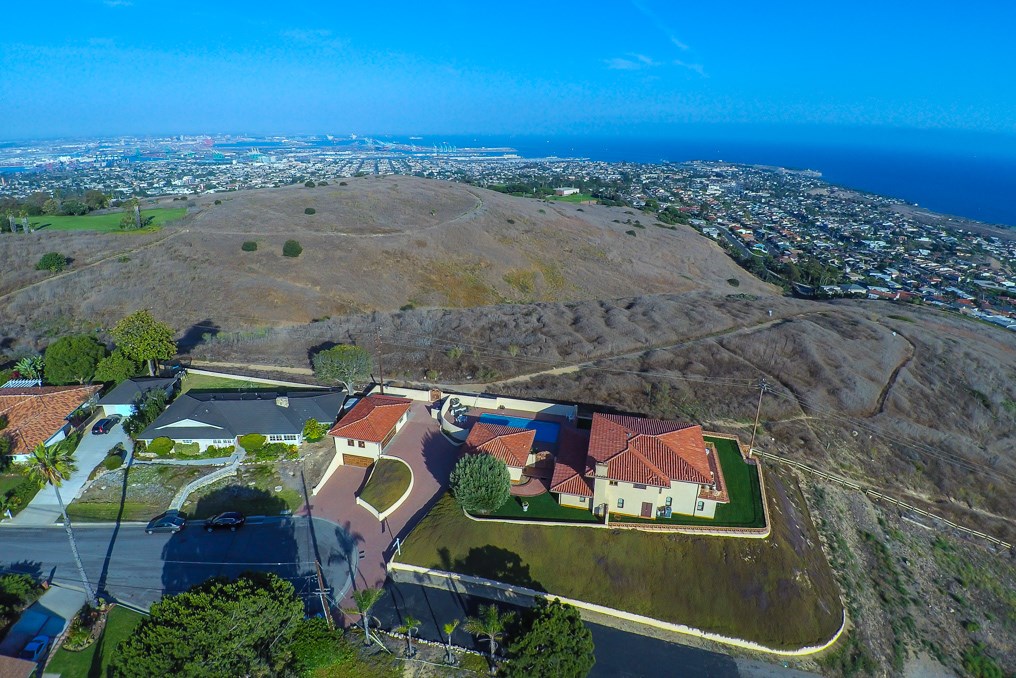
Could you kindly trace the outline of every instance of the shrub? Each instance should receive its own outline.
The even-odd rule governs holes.
[[[315,181],[307,180],[304,185],[308,188],[311,188],[315,187]]]
[[[314,671],[332,665],[339,654],[342,631],[330,629],[326,620],[322,618],[311,618],[299,621],[291,647],[298,675],[312,675]]]
[[[25,478],[16,485],[12,491],[9,491],[7,496],[11,503],[13,509],[20,509],[27,505],[39,490],[40,486],[37,482],[29,478]]]
[[[284,245],[282,251],[284,256],[289,257],[298,257],[303,252],[302,247],[297,240],[287,240]]]
[[[157,437],[147,446],[147,451],[158,456],[162,456],[167,454],[174,448],[175,442],[171,439],[167,437]]]
[[[312,215],[316,214],[316,209],[314,208],[309,207],[305,208],[304,213],[307,215]]]
[[[256,241],[244,241],[241,246],[242,251],[249,252],[256,251],[258,247]]]
[[[215,199],[217,200],[214,200],[214,205],[221,205],[222,203],[223,202],[219,199]]]
[[[415,304],[412,302],[408,302],[400,307],[399,311],[407,311],[412,310],[415,308]]]
[[[237,441],[242,448],[249,453],[251,452],[255,452],[264,447],[267,440],[266,436],[254,433],[250,433],[239,437]]]
[[[50,252],[45,254],[41,257],[36,265],[36,270],[47,270],[53,272],[60,272],[66,268],[68,261],[64,255],[54,252]]]
[[[626,234],[634,237],[635,236],[637,235],[635,230],[628,230],[624,232],[626,233]]]
[[[196,442],[193,442],[188,444],[179,443],[175,445],[174,450],[177,453],[181,455],[192,456],[198,455],[200,451],[200,444]]]
[[[315,442],[323,438],[327,431],[327,427],[314,419],[309,419],[304,423],[303,434],[303,438],[308,441]]]
[[[296,445],[291,445],[283,443],[269,443],[257,449],[254,453],[254,460],[258,462],[275,461],[286,458],[295,458],[298,453],[298,449]]]
[[[120,468],[124,462],[120,456],[114,454],[110,454],[104,459],[102,463],[103,467],[107,470],[114,470]]]
[[[344,181],[340,181],[339,186],[348,186],[348,182]]]
[[[235,451],[235,445],[229,445],[227,446],[208,446],[205,450],[203,457],[210,458],[226,457],[232,455]]]
[[[488,454],[466,455],[458,461],[451,475],[450,484],[455,499],[465,511],[483,514],[491,513],[505,504],[510,499],[510,474],[504,462]]]
[[[739,287],[740,283],[740,281],[736,278],[728,278],[727,281],[728,284],[734,287]]]

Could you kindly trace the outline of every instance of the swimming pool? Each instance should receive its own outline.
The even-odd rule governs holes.
[[[480,415],[479,420],[487,423],[525,429],[536,430],[535,441],[547,443],[557,443],[560,427],[558,423],[538,420],[533,420],[517,417],[485,413]]]

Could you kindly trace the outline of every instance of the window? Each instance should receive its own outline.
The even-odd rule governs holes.
[[[698,501],[697,504],[696,510],[699,511],[703,511],[704,509],[704,502],[702,501]]]
[[[617,486],[619,482],[611,480],[613,481],[609,481],[609,485],[612,486]]]
[[[668,496],[669,497],[666,497],[665,505],[668,507],[671,507],[672,505],[672,497]]]
[[[350,439],[347,439],[347,442],[348,446],[353,446],[355,445],[354,440]]]
[[[624,499],[622,498],[618,498],[617,501],[617,508],[620,509],[624,508]]]
[[[634,489],[644,490],[648,487],[644,484],[633,484]]]
[[[365,445],[364,441],[358,441],[358,447],[360,448],[364,448],[365,446]]]
[[[187,439],[189,440],[180,440],[181,444],[190,444],[194,441]]]
[[[296,435],[288,434],[283,436],[284,441],[294,441],[298,440],[298,436]]]
[[[583,496],[582,495],[579,499],[580,503],[584,503],[583,504],[587,502],[587,497]]]

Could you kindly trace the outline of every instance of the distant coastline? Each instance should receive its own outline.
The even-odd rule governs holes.
[[[581,157],[595,161],[655,163],[699,160],[722,161],[820,172],[823,180],[831,184],[900,199],[945,216],[954,216],[1012,228],[1016,226],[1016,158],[972,156],[956,152],[930,153],[911,150],[810,143],[749,142],[741,140],[655,140],[630,138],[440,135],[424,135],[421,145],[445,142],[460,147],[514,147],[524,158]]]

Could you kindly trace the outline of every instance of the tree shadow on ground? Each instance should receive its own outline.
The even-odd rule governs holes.
[[[249,516],[275,516],[282,515],[289,507],[285,501],[272,493],[258,488],[241,485],[228,485],[200,497],[195,505],[186,511],[189,520],[201,520],[228,511],[237,511]]]
[[[204,319],[194,324],[184,332],[183,336],[177,340],[177,347],[180,352],[188,351],[204,343],[209,343],[209,341],[219,334],[221,327],[211,319]]]
[[[521,586],[542,592],[547,592],[543,585],[531,577],[529,565],[524,563],[519,555],[509,550],[491,545],[471,548],[465,556],[453,560],[448,549],[442,546],[438,551],[440,562],[435,567],[442,570],[490,579],[517,586]]]
[[[313,346],[312,346],[307,349],[307,358],[309,363],[313,364],[313,359],[316,354],[339,345],[337,342],[331,341],[326,341]]]

